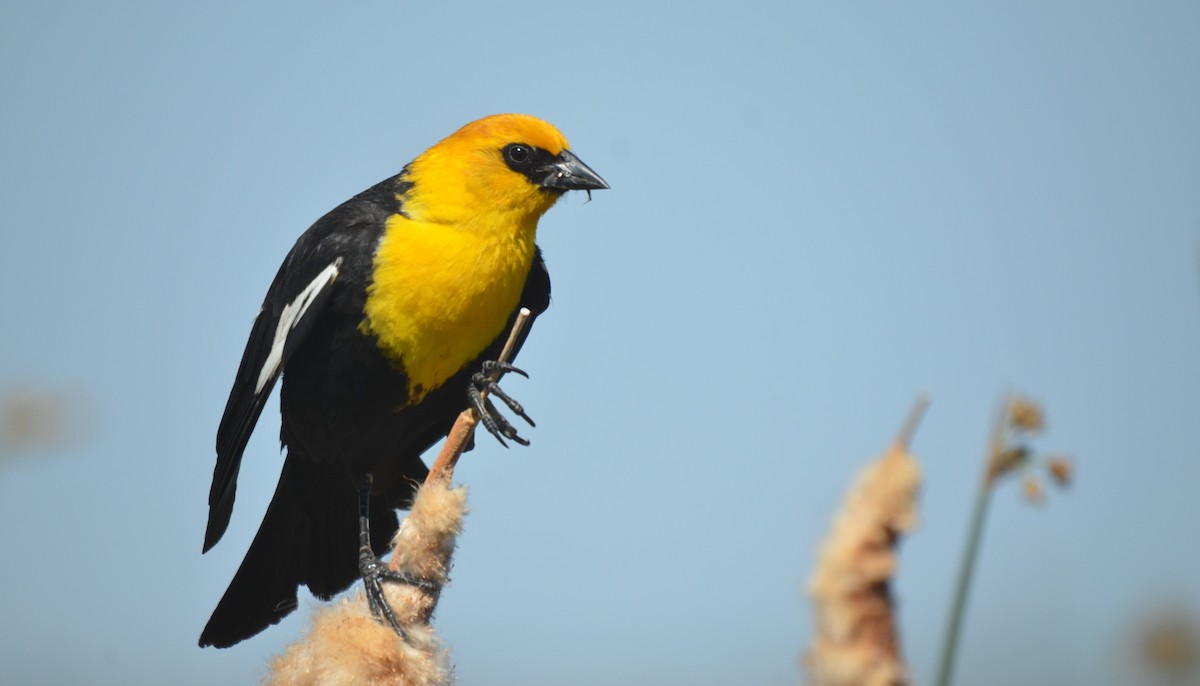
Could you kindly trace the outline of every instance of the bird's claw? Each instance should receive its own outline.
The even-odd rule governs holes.
[[[440,590],[440,585],[431,581],[395,571],[382,562],[374,553],[368,550],[360,550],[359,563],[360,574],[364,584],[369,608],[373,616],[382,623],[388,624],[402,640],[407,640],[407,635],[395,613],[384,594],[384,584],[389,582],[407,584],[431,593],[435,593]]]
[[[523,370],[514,366],[507,362],[503,362],[492,360],[487,360],[482,363],[480,372],[475,375],[477,377],[482,376],[486,377],[492,374],[497,374],[497,379],[504,374],[510,372],[515,373],[525,378],[529,379],[529,374]]]
[[[500,399],[508,408],[531,426],[536,426],[535,422],[525,412],[523,406],[500,388],[497,379],[490,378],[492,374],[501,375],[508,372],[512,372],[528,378],[528,373],[507,363],[489,360],[483,363],[481,371],[473,375],[468,390],[469,401],[484,426],[503,446],[508,447],[505,437],[521,445],[529,445],[529,441],[519,435],[517,430],[497,409],[489,397],[483,397],[483,391]]]

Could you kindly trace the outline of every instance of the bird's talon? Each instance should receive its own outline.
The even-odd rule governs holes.
[[[529,446],[529,441],[520,436],[515,428],[497,409],[490,396],[498,397],[508,408],[531,426],[536,426],[521,404],[508,395],[490,375],[495,374],[501,375],[506,372],[514,372],[528,378],[528,374],[508,363],[489,360],[482,363],[482,371],[475,373],[472,377],[468,389],[469,402],[484,426],[505,448],[509,447],[505,438],[524,446]],[[484,396],[485,391],[490,397]]]
[[[514,366],[507,362],[501,362],[493,360],[488,360],[483,362],[481,372],[476,373],[476,377],[486,377],[498,373],[498,377],[509,372],[515,373],[529,379],[528,373],[521,369]]]
[[[360,550],[359,569],[363,581],[370,612],[379,622],[388,624],[402,640],[407,640],[407,635],[384,593],[384,583],[403,583],[420,589],[429,593],[435,593],[440,590],[440,584],[432,581],[392,570],[368,549]]]

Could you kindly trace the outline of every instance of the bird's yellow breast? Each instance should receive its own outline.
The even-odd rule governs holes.
[[[516,308],[535,253],[536,221],[484,231],[470,227],[414,221],[398,214],[390,217],[374,259],[373,281],[368,288],[365,317],[360,330],[376,336],[383,353],[405,370],[409,380],[409,404],[415,404],[480,354],[500,334]]]

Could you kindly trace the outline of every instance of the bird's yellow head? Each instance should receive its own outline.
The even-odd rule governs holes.
[[[483,118],[466,125],[419,156],[408,166],[402,178],[412,186],[403,193],[404,214],[418,221],[478,228],[515,225],[532,230],[541,216],[568,190],[588,190],[609,188],[602,179],[570,152],[566,138],[550,123],[528,115],[518,114],[501,114]]]

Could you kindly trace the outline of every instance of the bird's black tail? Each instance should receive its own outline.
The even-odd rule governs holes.
[[[297,588],[303,584],[319,597],[328,598],[346,588],[358,578],[358,500],[356,488],[347,477],[344,468],[298,460],[289,455],[271,503],[247,554],[200,637],[200,646],[229,647],[277,623],[297,607]],[[373,498],[370,512],[372,545],[377,555],[384,553],[398,527],[397,515],[385,498]]]

